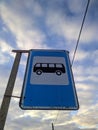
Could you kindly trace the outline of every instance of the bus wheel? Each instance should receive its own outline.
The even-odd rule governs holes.
[[[57,70],[56,73],[59,77],[62,73],[60,70]]]
[[[36,73],[37,75],[41,75],[42,74],[42,70],[37,70]]]

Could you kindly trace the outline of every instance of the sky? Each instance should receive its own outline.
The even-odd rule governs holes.
[[[40,49],[53,49],[68,50],[70,53],[70,59],[72,62],[72,59],[77,40],[79,33],[81,25],[87,2],[87,0],[26,0],[0,0],[0,104],[1,104],[11,70],[14,61],[15,55],[12,51],[13,49],[17,50]],[[90,4],[89,7],[83,28],[78,48],[76,55],[75,60],[72,67],[78,98],[80,106],[79,110],[75,111],[61,111],[53,110],[55,111],[49,110],[21,110],[19,107],[19,99],[13,98],[11,100],[10,107],[9,109],[5,126],[5,130],[18,130],[16,129],[23,130],[50,130],[52,129],[51,125],[52,121],[56,130],[63,130],[67,129],[72,130],[98,130],[98,0],[90,0]],[[13,91],[13,95],[20,96],[24,77],[25,69],[28,54],[23,54],[21,60],[18,73]]]

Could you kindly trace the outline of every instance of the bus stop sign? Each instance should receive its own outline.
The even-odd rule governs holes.
[[[70,63],[69,57],[69,53],[68,51],[60,50],[30,50],[29,53],[27,65],[24,80],[23,87],[21,95],[20,104],[19,104],[22,109],[31,110],[29,109],[44,110],[77,110],[79,107],[76,91]]]

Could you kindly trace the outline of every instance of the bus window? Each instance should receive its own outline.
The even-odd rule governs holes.
[[[50,63],[52,64],[49,64],[50,69],[51,67],[54,68],[54,64]]]
[[[39,67],[40,67],[40,63],[38,63],[34,66]]]
[[[47,64],[43,63],[42,62],[42,67],[47,67]]]
[[[63,68],[62,64],[56,64],[56,68]]]

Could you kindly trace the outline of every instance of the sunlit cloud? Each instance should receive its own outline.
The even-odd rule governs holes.
[[[45,48],[47,47],[44,42],[45,38],[45,37],[44,33],[37,29],[34,25],[34,20],[29,17],[28,18],[28,14],[26,15],[25,16],[20,13],[21,12],[16,13],[16,9],[15,11],[12,7],[12,10],[9,5],[3,4],[2,3],[1,10],[1,14],[2,18],[4,21],[4,22],[6,25],[14,35],[16,38],[16,43],[19,49],[29,49],[33,48],[33,49],[37,48],[35,49],[40,48]],[[20,4],[22,4],[21,2]],[[4,12],[6,13],[3,13]]]
[[[73,120],[76,120],[77,124],[79,124],[79,126],[82,126],[86,128],[96,128],[97,124],[96,126],[98,119],[97,109],[96,108],[98,107],[97,103],[95,106],[91,106],[90,109],[88,106],[88,110],[83,113],[78,113],[76,117],[74,115]],[[94,116],[95,115],[97,116]]]
[[[7,82],[13,62],[15,54],[11,52],[14,48],[19,50],[24,49],[40,49],[38,48],[45,49],[62,49],[70,51],[70,57],[72,60],[74,50],[77,40],[83,16],[87,1],[75,0],[71,1],[71,0],[64,1],[54,0],[47,1],[45,0],[26,0],[22,1],[18,0],[13,1],[11,0],[8,2],[4,0],[0,2],[0,26],[2,22],[2,25],[0,34],[0,62],[1,68],[0,72],[2,76],[1,75],[0,80],[1,84],[0,89],[2,92],[0,95],[0,102],[1,102],[3,95]],[[97,121],[98,123],[98,116],[97,112],[98,104],[97,98],[98,99],[97,89],[98,83],[97,79],[98,75],[98,46],[97,44],[98,40],[97,17],[97,0],[91,2],[90,6],[82,32],[78,48],[76,55],[74,64],[72,67],[73,72],[79,101],[80,105],[80,109],[76,112],[72,111],[40,111],[30,110],[26,111],[19,109],[19,99],[12,98],[8,115],[5,127],[5,130],[15,130],[19,129],[28,130],[34,129],[35,130],[48,130],[52,129],[51,124],[53,121],[56,130],[66,130],[64,129],[77,130],[85,129],[94,130],[98,129]],[[22,60],[21,58],[20,66],[15,85],[13,95],[20,96],[22,88],[27,58],[27,55],[23,55]],[[9,34],[7,38],[6,34]]]
[[[13,49],[9,44],[2,40],[0,40],[0,51],[3,52],[8,53]]]

